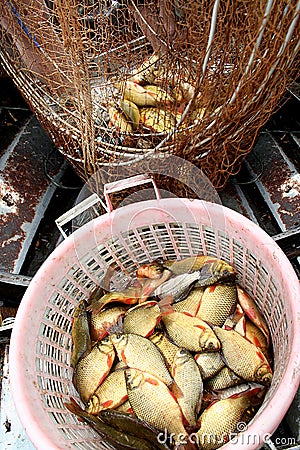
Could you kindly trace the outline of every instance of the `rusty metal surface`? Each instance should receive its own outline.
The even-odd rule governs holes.
[[[248,218],[257,224],[259,223],[257,219],[249,202],[240,186],[237,184],[236,180],[228,183],[226,189],[220,192],[219,195],[223,205],[234,210],[239,213]]]
[[[245,162],[247,169],[253,178],[257,177],[256,184],[263,198],[274,217],[281,231],[285,231],[289,229],[298,227],[300,224],[300,175],[297,169],[291,160],[286,155],[278,143],[271,134],[266,132],[261,134],[254,149]]]
[[[44,162],[46,157],[53,149],[53,145],[48,136],[33,116],[31,116],[17,134],[0,159],[0,227],[1,231],[0,242],[1,257],[0,262],[0,270],[15,273],[19,272],[40,221],[53,194],[55,187],[46,176],[44,172]],[[51,169],[51,176],[61,177],[63,162],[59,157]]]

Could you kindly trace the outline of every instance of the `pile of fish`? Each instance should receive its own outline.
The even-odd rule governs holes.
[[[254,416],[272,381],[272,357],[269,330],[253,299],[237,284],[237,272],[230,264],[214,257],[201,255],[176,261],[155,261],[138,268],[135,277],[127,288],[120,292],[109,290],[109,269],[104,280],[104,287],[96,288],[87,301],[80,301],[74,312],[72,328],[73,347],[72,352],[73,382],[83,404],[83,409],[73,398],[65,406],[92,427],[114,449],[195,449],[212,450],[220,447],[241,429],[238,425],[247,423]]]
[[[182,70],[177,70],[177,74],[166,66],[158,54],[154,53],[129,75],[122,80],[111,80],[114,87],[114,99],[108,107],[109,122],[109,126],[118,132],[130,134],[135,133],[169,133],[181,119],[182,114],[186,106],[195,94],[195,89],[191,83],[182,76]],[[201,120],[206,111],[200,103],[200,98],[197,97],[189,123],[193,123]]]

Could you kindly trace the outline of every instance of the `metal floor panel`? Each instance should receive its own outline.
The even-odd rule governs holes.
[[[21,268],[41,220],[55,191],[55,187],[46,176],[44,172],[44,162],[46,157],[53,149],[53,143],[34,117],[32,115],[21,129],[0,159],[0,227],[1,231],[0,240],[1,255],[0,264],[0,270],[16,274],[20,273]],[[61,177],[65,168],[65,164],[61,158],[52,169],[52,175],[58,181]]]

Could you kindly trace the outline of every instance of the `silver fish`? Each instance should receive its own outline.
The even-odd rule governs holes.
[[[196,271],[192,273],[185,273],[171,278],[154,290],[151,295],[157,297],[162,298],[171,297],[174,303],[184,299],[189,293],[193,286],[201,277],[201,271]]]

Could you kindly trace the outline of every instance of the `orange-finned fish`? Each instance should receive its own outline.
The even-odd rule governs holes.
[[[251,404],[251,399],[246,395],[243,396],[233,397],[218,401],[214,403],[203,411],[198,421],[199,425],[199,429],[196,434],[199,447],[204,450],[214,450],[225,444],[229,439],[231,433],[234,433],[245,412]]]
[[[203,287],[211,285],[217,283],[230,281],[234,281],[237,275],[236,269],[224,261],[219,259],[212,262],[208,259],[200,270],[201,276],[194,286],[199,287]]]
[[[198,255],[185,258],[181,260],[172,260],[164,261],[164,266],[172,271],[174,275],[179,275],[184,273],[188,273],[204,269],[212,276],[215,271],[215,276],[217,276],[220,280],[230,276],[235,277],[237,273],[235,269],[231,265],[224,261],[218,258],[212,256],[202,255]]]
[[[150,84],[148,84],[144,86],[145,90],[149,93],[154,97],[156,101],[156,105],[168,105],[168,106],[172,105],[175,101],[175,100],[167,91],[160,87],[161,86]]]
[[[248,293],[238,285],[237,286],[238,302],[247,316],[262,332],[266,336],[267,344],[268,348],[270,344],[270,335],[268,327],[262,315],[258,309],[255,303]]]
[[[111,105],[108,109],[108,112],[110,120],[110,125],[116,129],[118,131],[124,132],[127,133],[131,133],[133,132],[133,128],[131,124],[132,123],[127,120],[127,116],[120,111],[115,107]]]
[[[122,303],[126,305],[129,305],[138,303],[140,296],[140,288],[128,288],[123,291],[119,292],[120,291],[114,291],[107,293],[98,300],[92,303],[86,310],[90,311],[94,314],[98,313],[108,304],[115,302]]]
[[[123,329],[124,333],[132,333],[147,337],[153,332],[155,327],[161,319],[161,312],[157,302],[153,301],[148,301],[135,306],[128,310],[124,317],[123,325]]]
[[[129,400],[134,412],[139,419],[162,431],[166,430],[173,436],[175,446],[179,437],[187,435],[183,422],[181,410],[173,395],[164,383],[159,379],[151,374],[135,369],[127,369],[125,372]]]
[[[215,283],[230,281],[233,281],[236,277],[237,273],[236,269],[226,262],[217,258],[205,256],[198,256],[194,257],[189,257],[179,261],[165,261],[164,266],[170,269],[176,277],[192,275],[196,272],[200,275],[194,283],[195,287],[205,287]]]
[[[248,318],[244,316],[239,321],[234,328],[235,330],[248,340],[264,351],[267,350],[267,340],[265,336],[258,327],[251,322]]]
[[[142,107],[140,110],[140,120],[142,124],[153,132],[158,133],[167,133],[173,130],[175,123],[175,118],[173,114],[168,110],[157,107]],[[146,91],[148,96],[153,98],[156,106],[156,100],[155,96],[153,96],[151,92]]]
[[[87,403],[98,387],[105,379],[109,372],[115,357],[115,353],[113,345],[109,338],[105,338],[95,344],[87,355],[80,359],[74,370],[73,377],[73,383],[83,402]]]
[[[171,369],[171,373],[176,384],[179,388],[181,392],[181,395],[177,397],[177,401],[180,407],[186,422],[189,427],[195,427],[198,415],[200,410],[203,392],[203,383],[199,367],[190,352],[183,348],[179,348],[175,356]]]
[[[225,365],[225,364],[219,352],[203,352],[195,354],[195,360],[199,366],[202,378],[204,380],[211,378],[217,374]]]
[[[198,352],[203,351],[218,351],[220,348],[220,343],[214,332],[207,323],[198,318],[190,316],[184,313],[177,312],[171,310],[171,312],[167,311],[162,312],[162,320],[170,337],[178,346],[183,347],[190,351]]]
[[[91,322],[90,327],[91,339],[94,341],[101,340],[108,335],[108,331],[109,327],[117,323],[120,318],[124,317],[127,310],[126,306],[115,306],[117,307],[112,307],[91,315]]]
[[[222,347],[222,352],[227,366],[246,381],[252,381],[260,383],[267,386],[271,385],[272,377],[272,370],[266,358],[260,349],[247,340],[236,331],[232,329],[229,330],[225,330],[219,327],[214,327],[214,331],[221,343]]]
[[[71,331],[73,347],[72,348],[71,365],[74,369],[80,358],[90,352],[91,348],[91,339],[90,334],[88,317],[86,309],[87,307],[87,303],[85,300],[81,300],[76,307],[73,314],[72,323],[72,329]]]
[[[122,111],[126,117],[128,119],[129,119],[133,127],[133,130],[137,128],[139,124],[140,118],[139,108],[132,101],[124,99],[119,100],[119,106]]]
[[[120,82],[116,82],[115,85],[121,92],[123,94],[123,98],[130,101],[134,103],[138,106],[156,106],[156,101],[155,97],[142,86],[135,82],[131,80],[127,80]]]
[[[102,410],[108,409],[112,409],[116,408],[125,402],[128,398],[124,372],[124,368],[110,373],[103,382],[96,390],[88,402],[85,410],[89,413],[94,415],[98,415]]]
[[[227,317],[232,313],[235,308],[237,301],[237,295],[236,288],[235,284],[223,284],[215,285],[215,284],[205,288],[204,292],[202,296],[199,308],[196,316],[210,324],[219,326],[223,325]]]
[[[169,372],[164,359],[157,347],[151,341],[144,337],[134,334],[112,334],[110,337],[120,359],[130,368],[136,368],[151,373],[163,381],[166,385],[171,386],[173,385],[173,380]]]

